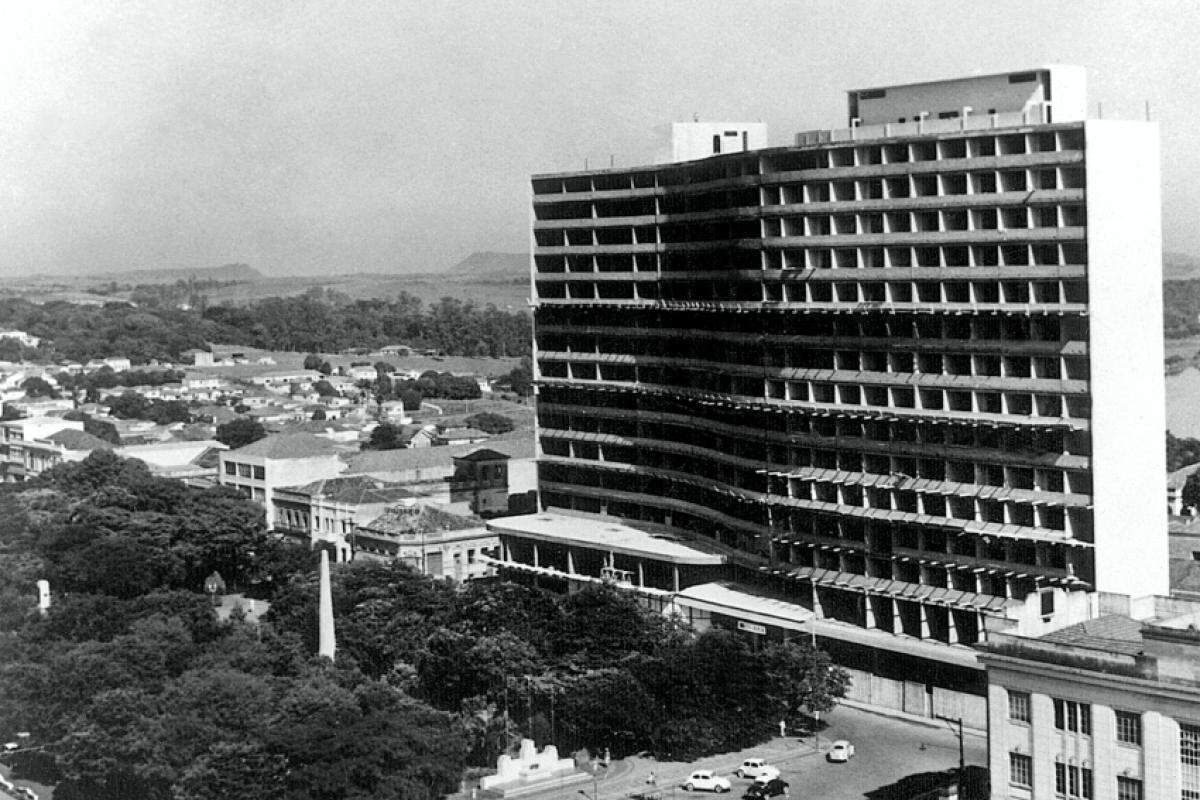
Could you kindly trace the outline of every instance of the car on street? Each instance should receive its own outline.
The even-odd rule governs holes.
[[[682,784],[682,788],[688,791],[710,791],[718,793],[723,793],[731,791],[731,784],[729,780],[716,774],[711,770],[699,770],[692,773]]]
[[[740,778],[778,777],[780,773],[777,768],[766,763],[765,759],[759,758],[751,758],[743,761],[735,771],[735,774]]]
[[[744,800],[763,800],[780,796],[787,797],[789,784],[785,781],[778,777],[756,779],[748,788],[743,796]]]
[[[831,762],[845,763],[855,755],[855,750],[854,745],[845,740],[837,740],[833,744],[827,755],[827,759]]]

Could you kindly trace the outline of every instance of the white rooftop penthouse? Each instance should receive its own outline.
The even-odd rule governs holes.
[[[752,151],[767,147],[767,125],[761,122],[708,122],[695,121],[670,123],[669,146],[659,148],[658,163],[690,161],[709,157],[713,155]]]
[[[848,91],[848,128],[797,133],[796,145],[969,130],[1082,121],[1087,118],[1086,73],[1081,66],[1053,65],[1022,71],[852,90]]]

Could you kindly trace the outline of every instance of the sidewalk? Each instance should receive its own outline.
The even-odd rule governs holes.
[[[917,715],[897,710],[842,698],[838,700],[838,705],[856,709],[868,713],[887,717],[933,728],[944,729],[948,722],[944,719]],[[986,739],[988,733],[984,730],[964,726],[963,731],[965,735],[977,736]]]

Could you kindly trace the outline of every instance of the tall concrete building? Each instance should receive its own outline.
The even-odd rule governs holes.
[[[847,127],[798,134],[794,146],[750,150],[655,166],[538,175],[533,178],[535,347],[541,507],[617,517],[689,532],[727,548],[735,577],[757,579],[821,618],[909,642],[967,644],[997,629],[1036,635],[1120,607],[1119,599],[1167,593],[1158,136],[1154,123],[1087,119],[1082,69],[1051,67],[1021,72],[850,92]]]

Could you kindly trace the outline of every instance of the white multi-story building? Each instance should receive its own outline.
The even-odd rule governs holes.
[[[233,487],[264,506],[268,528],[288,527],[288,521],[281,518],[275,503],[276,490],[334,477],[346,469],[346,463],[339,458],[337,449],[331,440],[308,433],[272,435],[240,448],[221,452],[218,480],[221,485]]]
[[[841,623],[845,634],[823,633],[836,657],[865,663],[898,685],[884,694],[907,706],[910,681],[937,681],[905,655],[957,662],[974,719],[983,724],[982,672],[965,646],[998,629],[1036,635],[1095,616],[1101,591],[1139,598],[1168,592],[1164,470],[1158,132],[1154,123],[1087,119],[1082,69],[1052,68],[850,92],[848,128],[803,132],[792,147],[754,149],[658,166],[537,175],[533,180],[535,352],[542,507],[624,518],[691,532],[730,548],[731,560],[815,620]]]

